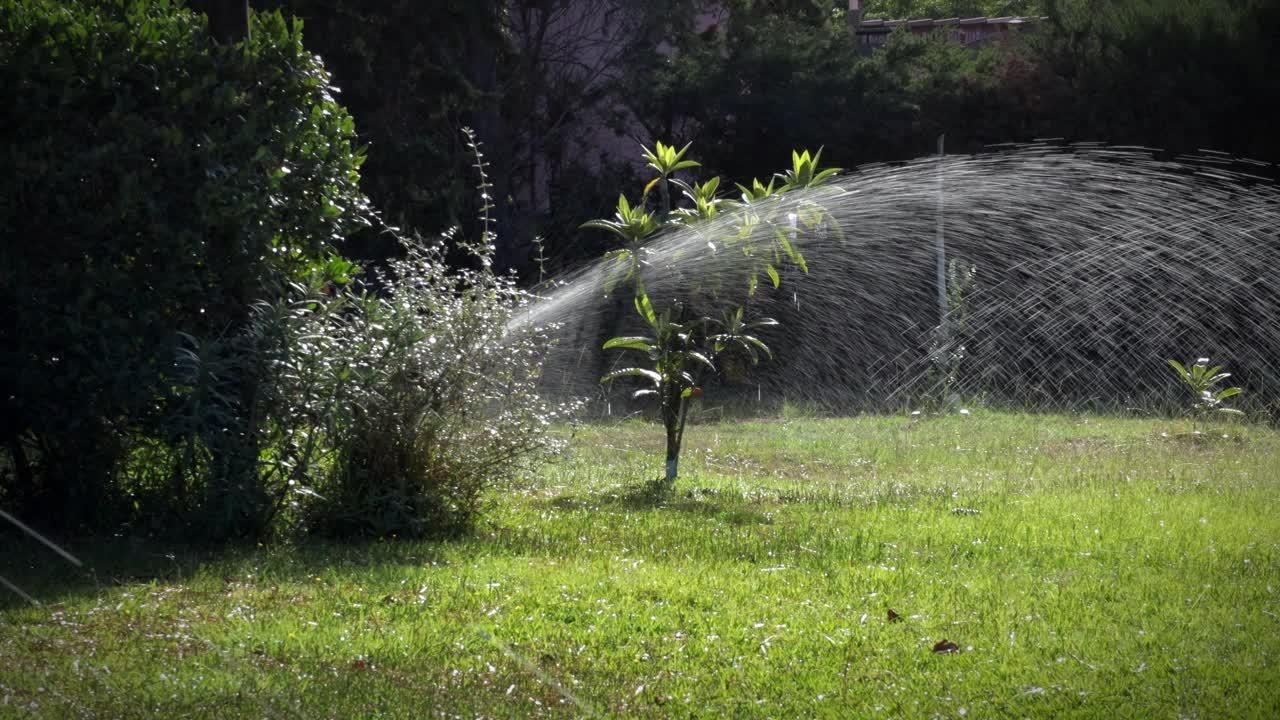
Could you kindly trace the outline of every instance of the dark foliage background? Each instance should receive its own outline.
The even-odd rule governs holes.
[[[1277,62],[1279,8],[1268,0],[866,0],[864,18],[1045,15],[1034,31],[972,48],[937,38],[899,34],[881,51],[869,52],[852,42],[843,9],[848,3],[825,0],[665,0],[661,3],[552,0],[416,3],[393,0],[265,0],[255,4],[305,18],[307,46],[324,57],[370,151],[365,188],[391,221],[426,232],[473,221],[476,205],[468,189],[458,127],[476,126],[494,167],[500,263],[535,277],[531,239],[541,234],[554,267],[577,265],[597,257],[608,241],[577,228],[584,220],[607,215],[621,189],[639,195],[638,144],[693,142],[706,172],[740,182],[772,173],[794,147],[827,147],[824,158],[839,166],[908,159],[935,152],[937,135],[946,133],[949,153],[977,152],[989,144],[1047,138],[1143,145],[1176,153],[1207,148],[1272,162],[1280,159],[1280,142],[1267,126],[1271,108],[1280,97],[1280,82],[1269,70]],[[395,250],[391,245],[353,244],[362,257]]]

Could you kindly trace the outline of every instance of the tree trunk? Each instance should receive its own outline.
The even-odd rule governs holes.
[[[665,470],[665,481],[668,486],[672,486],[677,478],[680,447],[679,432],[677,428],[678,420],[677,421],[678,410],[675,415],[668,409],[664,421],[667,436],[666,447]]]
[[[665,482],[668,487],[672,487],[678,476],[678,465],[682,442],[683,432],[687,415],[686,399],[681,395],[681,390],[677,384],[663,390],[668,395],[663,404],[663,420],[667,438],[666,449]]]

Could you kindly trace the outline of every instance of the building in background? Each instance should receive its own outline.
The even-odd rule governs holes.
[[[942,29],[950,40],[966,45],[974,45],[994,41],[1011,33],[1025,30],[1044,18],[1023,16],[926,19],[863,20],[861,16],[860,0],[848,0],[847,22],[856,42],[860,47],[871,49],[886,46],[893,31],[904,27],[912,34],[925,35]]]

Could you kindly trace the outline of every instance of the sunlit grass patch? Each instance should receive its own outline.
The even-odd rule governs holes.
[[[530,484],[493,496],[489,517],[474,537],[447,543],[291,544],[208,557],[144,544],[74,545],[95,574],[79,577],[15,538],[0,572],[41,599],[39,608],[8,596],[0,613],[0,717],[236,717],[814,716],[1271,717],[1280,714],[1280,519],[1280,435],[1264,427],[1223,423],[1195,440],[1184,421],[979,413],[940,418],[788,419],[696,425],[688,430],[685,474],[669,497],[644,493],[645,482],[659,475],[660,430],[639,422],[574,428],[571,452]],[[957,652],[933,652],[946,639]]]

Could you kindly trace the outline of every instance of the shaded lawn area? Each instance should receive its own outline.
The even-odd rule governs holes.
[[[1186,421],[980,413],[919,421],[896,417],[729,422],[691,426],[676,495],[657,501],[636,490],[639,483],[659,473],[661,429],[641,423],[577,428],[569,454],[523,487],[503,490],[473,538],[441,543],[383,542],[355,545],[300,542],[204,555],[158,544],[124,541],[71,543],[88,570],[76,571],[31,540],[5,535],[0,574],[43,602],[38,608],[9,593],[0,598],[0,717],[691,717],[1280,717],[1280,432],[1226,423],[1196,437]],[[933,652],[946,639],[957,652]]]

